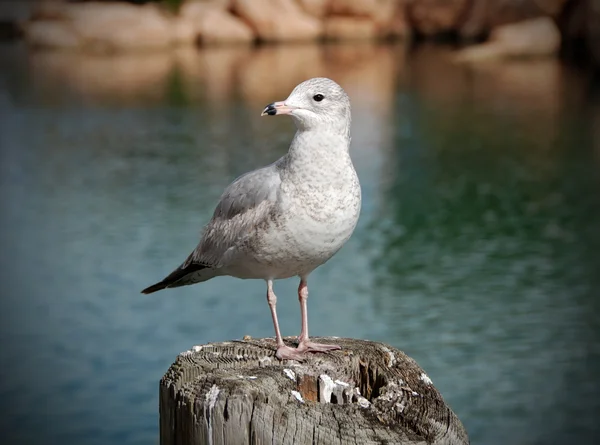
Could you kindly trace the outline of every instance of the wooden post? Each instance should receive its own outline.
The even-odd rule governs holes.
[[[215,343],[199,346],[180,354],[162,379],[160,385],[160,443],[164,445],[321,444],[451,444],[462,445],[470,443],[462,423],[447,405],[425,372],[410,358],[401,351],[381,343],[351,339],[318,338],[314,341],[338,343],[343,349],[332,353],[308,354],[305,362],[280,361],[276,358],[273,338]]]

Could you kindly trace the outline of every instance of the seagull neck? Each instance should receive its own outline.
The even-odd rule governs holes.
[[[315,161],[319,159],[325,160],[331,158],[343,159],[349,156],[349,152],[350,138],[347,133],[318,130],[299,130],[296,133],[290,147],[289,153],[289,157],[291,161],[297,160],[301,162],[309,160]]]

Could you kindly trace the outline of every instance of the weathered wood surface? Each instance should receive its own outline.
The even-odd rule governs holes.
[[[305,362],[279,361],[275,356],[274,339],[258,339],[217,343],[198,346],[179,355],[160,383],[160,443],[164,445],[311,444],[469,444],[469,439],[461,422],[447,405],[425,372],[410,358],[401,351],[380,343],[350,339],[317,338],[319,342],[334,342],[344,349],[332,353],[307,355]]]

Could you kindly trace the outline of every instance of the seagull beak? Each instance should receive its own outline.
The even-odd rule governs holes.
[[[262,111],[261,116],[268,115],[278,115],[291,114],[295,107],[289,106],[285,102],[281,101],[282,102],[275,102],[270,104],[266,106],[264,110]]]

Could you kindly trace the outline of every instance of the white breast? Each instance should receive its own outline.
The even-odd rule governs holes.
[[[255,244],[258,248],[246,264],[252,263],[250,274],[266,275],[270,278],[285,278],[297,275],[306,275],[332,257],[349,239],[357,223],[360,210],[360,185],[352,168],[352,174],[344,183],[312,188],[299,188],[290,183],[282,187],[281,217],[273,220],[265,230],[261,232],[260,239]]]
[[[331,258],[349,239],[358,221],[361,203],[360,185],[348,152],[349,138],[336,134],[321,133],[314,135],[298,133],[287,156],[278,161],[281,175],[281,183],[272,217],[254,233],[230,259],[226,274],[244,278],[283,278],[308,275],[311,271]]]

